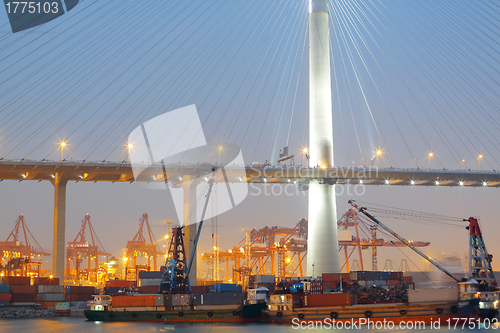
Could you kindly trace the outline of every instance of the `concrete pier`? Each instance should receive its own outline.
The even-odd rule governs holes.
[[[60,283],[62,284],[64,280],[65,252],[66,248],[65,239],[65,227],[66,205],[66,187],[69,177],[62,172],[56,172],[52,181],[55,191],[54,202],[54,217],[53,240],[52,263],[52,272],[55,278],[59,278]]]
[[[309,138],[310,166],[324,169],[333,167],[334,162],[333,155],[333,140],[332,107],[330,64],[329,28],[328,24],[329,18],[327,0],[310,0],[309,31],[309,116]],[[312,181],[309,186],[308,221],[309,219],[307,266],[307,276],[319,276],[323,273],[339,272],[340,268],[338,252],[338,244],[335,190],[334,185],[322,184]]]

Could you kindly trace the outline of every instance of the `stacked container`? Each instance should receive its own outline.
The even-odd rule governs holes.
[[[238,292],[242,292],[242,287],[241,285],[233,284],[220,283],[216,283],[216,284],[209,286],[209,292],[212,293],[218,293],[233,292],[231,293]]]
[[[112,306],[115,311],[165,311],[165,306],[164,295],[142,295],[138,294],[136,295],[132,295],[114,296],[112,299]]]
[[[9,289],[11,297],[10,305],[36,305],[37,300],[35,286],[30,286],[30,277],[26,277],[6,276],[8,277],[3,277],[2,281],[4,285],[9,285]],[[7,287],[2,287],[5,289]]]
[[[92,295],[96,294],[95,289],[93,286],[66,286],[65,289],[65,301],[69,302],[88,301],[93,299]]]
[[[10,285],[6,284],[0,284],[0,306],[5,306],[10,304],[11,300]]]
[[[64,292],[65,290],[64,286],[54,285],[40,285],[36,286],[37,291],[37,301],[42,304],[44,308],[56,308],[56,303],[61,302],[65,302],[65,296]]]
[[[239,292],[232,293],[230,292],[223,293],[215,293],[195,294],[191,295],[191,300],[194,310],[205,310],[228,309],[235,309],[243,304],[243,293]]]

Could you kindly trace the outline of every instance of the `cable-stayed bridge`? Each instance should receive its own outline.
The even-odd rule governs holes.
[[[432,2],[336,1],[253,1],[245,2],[151,1],[147,6],[131,3],[86,0],[57,20],[21,33],[2,32],[0,96],[0,180],[48,180],[55,186],[54,243],[55,271],[61,276],[61,248],[64,244],[66,182],[130,182],[134,180],[132,168],[127,162],[119,162],[127,152],[126,137],[135,127],[158,115],[185,105],[196,104],[209,142],[237,142],[251,161],[272,161],[245,166],[246,181],[261,183],[295,184],[303,189],[309,185],[328,207],[312,207],[325,225],[335,219],[335,205],[326,193],[328,185],[342,185],[499,187],[500,151],[498,30],[499,7],[490,1],[441,3]],[[147,168],[139,181],[163,181],[181,186],[185,176],[203,176],[220,167],[215,164],[201,166],[181,163]],[[274,166],[279,148],[284,146],[299,151],[307,147],[320,168]],[[335,243],[336,236],[324,233],[323,242]],[[377,167],[337,167],[343,165],[373,165],[376,158]]]

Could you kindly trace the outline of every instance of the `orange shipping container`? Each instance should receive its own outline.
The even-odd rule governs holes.
[[[42,278],[37,278],[33,279],[33,283],[35,286],[40,285],[59,285],[59,280],[60,279],[56,278],[40,277]]]
[[[55,308],[57,302],[51,302],[47,301],[45,302],[41,302],[42,306],[42,308],[46,309],[49,308]]]
[[[3,284],[16,285],[30,285],[30,277],[26,277],[10,276],[4,276],[3,279]]]
[[[156,299],[155,295],[150,295],[144,296],[141,295],[137,296],[116,296],[112,298],[112,307],[143,307],[156,306]]]
[[[397,285],[401,283],[397,280],[387,280],[387,285]]]
[[[351,305],[351,298],[350,293],[332,293],[330,294],[318,294],[314,295],[314,294],[305,295],[304,300],[304,307],[318,307],[341,306],[346,306]]]
[[[11,294],[9,293],[0,293],[0,302],[10,302],[11,300]]]
[[[341,273],[323,273],[322,276],[322,281],[325,282],[340,282],[341,279],[340,274]],[[348,273],[342,273],[342,282],[350,283],[350,274]]]
[[[117,280],[109,280],[108,282],[107,280],[105,286],[108,287],[136,287],[137,284],[136,281]]]
[[[35,286],[23,285],[10,285],[10,289],[11,293],[16,294],[32,294],[36,293],[36,288]]]

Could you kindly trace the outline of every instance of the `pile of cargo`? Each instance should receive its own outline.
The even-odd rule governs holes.
[[[105,285],[104,290],[105,293],[110,295],[117,294],[121,291],[126,290],[131,290],[136,287],[137,287],[136,281],[119,280],[115,279],[116,280],[112,280],[106,281]],[[156,289],[156,293],[157,291],[159,289]]]
[[[160,285],[162,276],[162,272],[158,271],[139,271],[139,279],[138,283],[139,287],[137,288],[140,293],[147,294],[152,294],[157,293]]]
[[[66,286],[65,289],[65,301],[68,302],[77,302],[88,301],[93,299],[92,295],[96,294],[97,293],[94,287],[90,286]]]
[[[29,277],[24,277],[8,276],[2,278],[2,292],[3,296],[2,299],[6,302],[10,297],[9,304],[12,305],[24,305],[29,306],[36,305],[37,301],[37,296],[35,286],[30,286],[31,282]]]
[[[276,285],[275,280],[275,276],[273,275],[253,275],[249,276],[249,289],[255,289],[260,287],[264,287],[268,289],[270,292],[274,292],[275,290]]]

